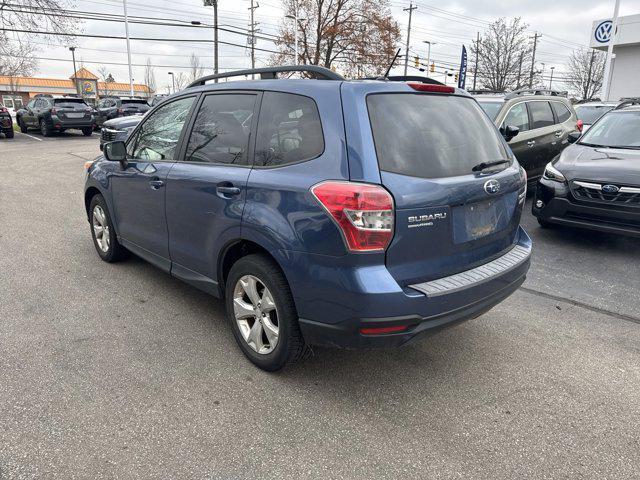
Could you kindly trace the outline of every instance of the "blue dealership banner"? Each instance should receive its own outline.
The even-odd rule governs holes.
[[[462,47],[462,51],[460,67],[458,82],[458,88],[464,89],[465,85],[467,69],[467,52],[464,44]]]

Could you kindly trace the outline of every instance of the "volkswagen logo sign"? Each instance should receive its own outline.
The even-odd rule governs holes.
[[[615,194],[619,192],[620,188],[615,185],[607,184],[602,186],[602,192],[608,194]]]
[[[610,40],[612,33],[613,28],[613,24],[611,20],[607,20],[600,23],[597,27],[595,31],[595,38],[597,42],[602,43],[606,43]]]
[[[484,185],[484,190],[489,194],[497,194],[500,190],[500,184],[497,180],[493,179],[492,180],[488,180]]]

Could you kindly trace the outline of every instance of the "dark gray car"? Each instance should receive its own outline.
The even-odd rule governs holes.
[[[131,116],[127,117],[117,118],[104,122],[101,130],[100,145],[100,150],[102,151],[105,143],[116,141],[125,141],[128,137],[131,131],[139,124],[143,117],[144,116]]]

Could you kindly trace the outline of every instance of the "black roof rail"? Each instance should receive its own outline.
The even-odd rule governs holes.
[[[630,97],[628,98],[623,98],[621,99],[621,103],[616,106],[615,110],[621,109],[626,107],[636,105],[640,105],[640,97]]]
[[[506,100],[511,99],[523,95],[530,95],[534,96],[537,95],[554,96],[567,97],[569,92],[563,91],[558,91],[549,89],[539,88],[525,88],[509,92],[505,97]]]
[[[240,70],[223,73],[204,76],[196,80],[186,87],[189,88],[204,85],[209,81],[226,78],[259,74],[261,79],[277,79],[277,73],[294,72],[304,72],[312,74],[315,79],[322,80],[336,80],[341,81],[346,79],[330,69],[314,65],[290,65],[286,66],[267,67],[261,68]]]

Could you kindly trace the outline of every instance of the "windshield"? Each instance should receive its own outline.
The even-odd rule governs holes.
[[[579,120],[582,120],[584,124],[590,125],[594,123],[600,117],[614,108],[613,106],[605,105],[596,105],[592,106],[576,106],[575,110]]]
[[[503,102],[499,102],[479,101],[480,106],[491,119],[495,120],[500,110],[503,105]]]
[[[58,107],[79,107],[88,108],[89,106],[85,103],[83,99],[68,98],[70,99],[55,99],[54,104]]]
[[[396,93],[392,94],[372,94],[366,98],[380,170],[406,175],[425,178],[439,178],[470,174],[475,165],[510,159],[502,139],[495,127],[472,98],[435,94],[413,94]]]
[[[579,143],[590,146],[611,147],[640,149],[640,111],[617,111],[609,113],[592,126],[581,138]]]

